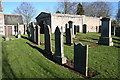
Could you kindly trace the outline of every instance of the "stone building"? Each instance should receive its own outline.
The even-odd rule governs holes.
[[[21,34],[24,34],[24,22],[22,16],[23,15],[18,15],[8,14],[4,14],[4,30],[6,35],[6,26],[8,26],[8,35],[13,35],[17,34],[18,30],[17,32],[18,28],[17,25],[19,22],[20,27],[19,30],[20,28]]]
[[[78,28],[76,29],[80,29],[77,31],[82,32],[83,32],[83,24],[86,24],[87,26],[87,32],[96,32],[100,31],[98,30],[101,23],[100,18],[93,17],[89,17],[84,15],[77,15],[65,14],[51,13],[41,12],[36,18],[37,24],[40,25],[41,29],[41,32],[44,32],[44,21],[48,26],[49,24],[51,28],[51,32],[54,33],[57,26],[63,26],[63,30],[65,33],[65,25],[68,24],[69,21],[72,21],[73,23],[73,27],[74,25],[73,30],[75,26],[76,27]]]
[[[6,33],[6,26],[8,26],[8,35],[13,35],[17,34],[17,28],[18,30],[17,25],[18,22],[20,25],[21,34],[23,34],[27,31],[25,31],[24,22],[22,15],[10,14],[4,14],[3,5],[2,4],[2,0],[0,2],[0,35],[5,35]]]

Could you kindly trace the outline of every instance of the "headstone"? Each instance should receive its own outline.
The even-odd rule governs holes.
[[[101,26],[99,26],[99,33],[101,33]]]
[[[113,26],[111,26],[111,35],[115,35],[115,27]]]
[[[87,33],[87,25],[85,23],[83,26],[83,33]]]
[[[30,39],[30,24],[27,28],[28,39]]]
[[[88,45],[83,46],[80,42],[79,44],[74,43],[74,69],[82,74],[86,76],[88,75]]]
[[[75,38],[74,32],[74,28],[73,23],[72,21],[67,22],[69,23],[69,27],[72,31],[72,38]]]
[[[18,22],[17,27],[18,28],[17,37],[18,39],[22,37],[21,36],[20,26]]]
[[[113,44],[111,36],[111,22],[110,18],[107,18],[105,17],[101,19],[102,23],[101,31],[101,35],[99,39],[98,43],[104,45],[113,46]]]
[[[34,41],[36,44],[36,27],[37,26],[33,25],[34,35]]]
[[[79,25],[76,26],[76,30],[79,34],[80,30],[79,27],[80,29]]]
[[[40,45],[40,26],[38,25],[36,25],[36,41],[37,45]]]
[[[50,26],[45,24],[44,28],[45,40],[45,50],[48,51],[49,54],[52,54],[51,41],[51,33]]]
[[[26,33],[27,27],[25,23],[24,26],[24,36]]]
[[[8,33],[8,26],[6,26],[6,36],[5,41],[8,41],[9,40]]]
[[[76,35],[77,30],[77,26],[75,24],[74,26],[74,35]]]
[[[17,31],[18,33],[17,29],[17,26],[15,26],[15,36],[17,36]]]
[[[96,26],[96,32],[98,32],[98,26]]]
[[[55,32],[55,55],[54,53],[53,57],[58,63],[62,64],[66,63],[67,58],[65,57],[64,56],[64,50],[63,37],[63,28],[61,26],[61,31],[57,25]]]
[[[35,23],[31,22],[31,39],[34,43],[34,24]]]
[[[72,28],[68,28],[70,27],[66,25],[66,43],[67,45],[71,45],[73,43],[72,34]]]

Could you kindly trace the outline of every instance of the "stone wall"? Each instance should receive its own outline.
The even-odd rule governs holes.
[[[4,13],[2,12],[0,12],[0,35],[5,35],[4,28]]]
[[[97,29],[96,31],[96,26],[98,30],[99,29],[100,22],[100,18],[90,17],[85,16],[84,20],[84,24],[88,25],[87,26],[87,32],[98,32],[98,31]]]
[[[87,28],[87,32],[98,32],[99,31],[99,27],[101,23],[100,22],[100,18],[90,17],[83,15],[78,15],[64,14],[48,13],[42,12],[41,14],[36,17],[37,23],[37,24],[41,26],[41,32],[44,31],[44,27],[43,29],[44,25],[43,22],[45,21],[48,26],[49,24],[51,28],[51,32],[54,33],[57,26],[61,26],[59,27],[63,26],[63,32],[65,32],[65,26],[67,22],[67,25],[69,21],[72,21],[73,23],[73,25],[78,26],[79,26],[79,32],[83,32],[83,24],[86,24],[88,29]]]
[[[72,15],[72,16],[68,14],[61,14],[63,15],[59,14],[53,14],[52,12],[51,17],[51,23],[52,33],[54,33],[57,26],[63,26],[63,32],[65,32],[65,24],[69,22],[69,21],[73,21],[73,25],[78,25],[80,26],[79,30],[80,28],[80,32],[82,32],[82,24],[83,26],[82,22],[83,16],[79,15]]]

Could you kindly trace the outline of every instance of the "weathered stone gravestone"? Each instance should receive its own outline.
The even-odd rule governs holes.
[[[31,26],[30,24],[27,28],[28,39],[30,39],[30,26]]]
[[[51,41],[51,33],[50,26],[45,24],[43,25],[45,25],[44,28],[45,40],[45,50],[48,51],[49,54],[52,54]]]
[[[82,74],[86,76],[88,75],[88,45],[83,46],[80,42],[79,44],[74,43],[74,69]]]
[[[20,26],[18,22],[17,26],[18,30],[17,34],[17,38],[21,38],[21,35]]]
[[[40,45],[40,26],[38,25],[36,25],[36,41],[37,45]]]
[[[68,28],[70,27],[67,25],[66,26],[66,44],[71,45],[73,43],[72,34],[72,28]]]
[[[6,26],[6,36],[5,41],[8,41],[9,40],[8,33],[8,26]]]
[[[34,33],[34,41],[36,44],[36,27],[37,26],[33,25]]]
[[[102,23],[101,31],[101,35],[99,39],[98,43],[104,45],[113,46],[113,44],[111,36],[111,22],[110,18],[107,18],[105,17],[101,19]]]
[[[85,23],[83,26],[83,33],[87,33],[87,25]]]
[[[115,27],[113,26],[111,26],[111,35],[115,35]]]
[[[75,38],[74,32],[74,28],[73,23],[72,21],[67,22],[69,23],[69,27],[72,31],[72,38]]]
[[[55,32],[55,55],[54,53],[53,57],[58,63],[62,64],[66,63],[67,58],[65,57],[64,56],[64,49],[63,36],[63,28],[61,26],[61,31],[57,25]]]

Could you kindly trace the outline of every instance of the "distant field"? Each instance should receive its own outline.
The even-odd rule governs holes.
[[[3,66],[2,77],[5,78],[79,78],[81,77],[77,75],[69,71],[69,70],[56,64],[45,57],[43,55],[41,52],[44,50],[44,46],[37,46],[28,40],[27,39],[27,35],[23,35],[24,38],[13,40],[7,41],[3,41],[2,44],[3,53],[2,54],[2,68]],[[89,53],[88,62],[88,66],[90,70],[94,70],[100,73],[92,78],[118,78],[118,64],[120,60],[118,57],[118,53],[120,48],[120,37],[111,36],[113,37],[114,46],[111,47],[111,46],[98,45],[97,42],[99,38],[100,34],[98,33],[88,33],[86,34],[80,33],[76,35],[76,39],[74,39],[74,42],[78,43],[81,42],[85,45],[89,45],[88,55]],[[74,48],[73,46],[69,46],[64,44],[64,53],[66,57],[74,62]],[[55,52],[55,41],[54,34],[52,34],[52,51]],[[44,42],[44,36],[45,35],[41,34],[41,42]],[[8,36],[14,38],[16,38],[13,36]],[[64,43],[65,41],[65,36],[64,38]]]

